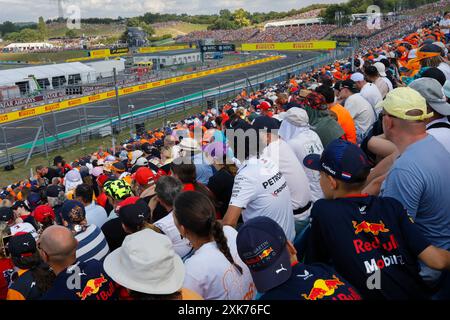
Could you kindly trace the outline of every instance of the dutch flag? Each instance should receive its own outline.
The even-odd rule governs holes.
[[[342,172],[341,174],[342,178],[349,179],[351,179],[352,175],[346,172]]]

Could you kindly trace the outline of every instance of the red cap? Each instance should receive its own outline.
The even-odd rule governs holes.
[[[55,220],[55,215],[54,211],[50,206],[46,205],[40,205],[33,211],[32,215],[35,219],[37,222],[42,223],[48,217],[50,217],[51,220]]]
[[[263,101],[259,106],[260,109],[266,111],[270,109],[272,107],[269,102],[265,101]]]
[[[157,177],[150,168],[146,167],[141,167],[133,174],[133,178],[139,185],[143,186],[149,184],[154,183],[157,181]]]
[[[101,187],[103,187],[104,183],[109,179],[108,175],[104,174],[102,174],[98,176],[97,180],[97,184]]]

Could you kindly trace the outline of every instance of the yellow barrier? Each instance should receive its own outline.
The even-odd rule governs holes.
[[[242,51],[268,51],[275,50],[279,51],[298,50],[331,50],[336,48],[336,41],[310,41],[308,42],[290,42],[268,43],[246,43],[242,44]]]
[[[0,123],[4,123],[41,115],[54,111],[58,111],[81,105],[97,102],[115,97],[115,90],[110,90],[110,91],[83,97],[76,98],[59,102],[19,111],[2,114],[0,114]],[[179,76],[129,87],[119,89],[119,95],[125,95],[163,86],[206,76],[230,70],[232,70],[267,62],[283,58],[280,56],[273,56],[265,58],[228,66],[217,68],[196,73]]]
[[[165,51],[182,50],[191,48],[187,45],[178,45],[176,46],[170,46],[152,47],[142,47],[138,48],[138,52],[141,53],[151,53]]]

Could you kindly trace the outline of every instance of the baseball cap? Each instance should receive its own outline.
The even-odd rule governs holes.
[[[133,165],[135,165],[137,160],[141,157],[143,156],[143,151],[139,150],[138,150],[131,152],[131,158],[130,163]]]
[[[384,64],[380,62],[376,62],[373,66],[375,67],[380,75],[380,76],[385,77],[387,76],[385,70],[386,72],[385,67],[385,65]]]
[[[353,183],[364,182],[367,178],[366,174],[370,170],[371,166],[364,152],[356,145],[350,142],[340,139],[336,139],[327,146],[321,155],[317,154],[311,154],[305,157],[303,161],[304,166],[312,170],[321,171],[339,180],[349,183]]]
[[[282,228],[273,220],[267,217],[259,216],[245,222],[239,229],[236,240],[237,250],[242,261],[246,264],[249,269],[258,292],[265,292],[280,285],[290,278],[292,271],[289,252],[286,248],[287,238]]]
[[[134,229],[142,225],[144,221],[146,221],[150,214],[150,210],[147,203],[143,200],[138,197],[129,197],[120,203],[120,207],[118,210],[118,214],[121,221],[125,226],[129,227]]]
[[[418,92],[423,96],[430,107],[435,111],[445,116],[450,116],[450,104],[447,103],[447,99],[445,96],[443,88],[440,83],[436,80],[431,78],[420,78],[413,81],[409,86],[410,87]]]
[[[161,234],[149,229],[145,229],[127,236],[123,242],[122,246],[111,253],[105,258],[104,265],[105,272],[118,284],[128,289],[142,293],[153,294],[171,294],[181,289],[185,275],[185,268],[181,258],[175,253],[171,240],[165,235]]]
[[[61,213],[63,220],[67,221],[70,224],[77,224],[85,220],[86,215],[84,206],[81,202],[74,200],[67,200],[69,201],[65,201],[61,209]]]
[[[135,166],[147,166],[148,164],[148,160],[146,158],[142,157],[138,159],[137,160],[135,164]]]
[[[354,81],[352,80],[345,80],[341,82],[335,84],[334,89],[339,91],[345,88],[349,89],[350,91],[354,93],[358,92],[358,90]]]
[[[122,163],[124,162],[119,161],[117,162],[116,162],[111,165],[111,169],[112,171],[120,173],[125,172],[125,168],[126,169],[124,164]]]
[[[438,68],[434,67],[426,68],[425,66],[420,72],[420,77],[423,78],[432,78],[438,81],[442,87],[445,84],[446,78],[445,74]]]
[[[13,219],[14,215],[14,214],[11,208],[9,207],[0,207],[0,221],[7,222],[8,222]]]
[[[39,236],[35,229],[33,225],[27,222],[21,222],[23,223],[18,223],[10,227],[11,235],[13,235],[13,236],[22,234],[27,233],[31,234],[36,240],[40,237]]]
[[[23,257],[32,256],[37,250],[35,238],[29,233],[23,233],[21,234],[17,234],[10,238],[8,245],[8,248],[12,257],[16,257],[20,258]]]
[[[92,176],[96,177],[100,176],[103,172],[103,167],[97,166],[98,167],[94,167],[92,170]]]
[[[146,154],[150,154],[151,152],[152,147],[150,143],[147,142],[141,145],[141,147],[142,151],[146,153]]]
[[[401,119],[412,121],[421,121],[432,117],[434,113],[427,113],[427,106],[425,98],[421,94],[415,90],[409,87],[400,87],[391,91],[387,94],[385,99],[377,105],[377,108],[380,107],[384,109],[388,114]],[[408,113],[414,110],[421,111],[421,115],[409,115]]]
[[[133,195],[131,187],[128,183],[123,180],[118,179],[120,180],[108,181],[106,182],[103,187],[105,191],[106,194],[116,200],[122,200],[128,197]]]
[[[305,126],[309,124],[309,118],[307,113],[304,109],[300,108],[290,108],[286,113],[284,120],[297,127]]]
[[[352,74],[350,78],[350,80],[357,82],[358,81],[363,81],[364,79],[364,75],[361,73],[357,72],[353,74]]]
[[[52,220],[55,220],[55,213],[53,209],[50,206],[46,205],[39,205],[32,213],[32,215],[37,222],[42,223],[43,223],[46,218],[48,217]]]
[[[142,186],[155,184],[157,179],[155,174],[150,168],[146,167],[141,167],[134,173],[132,177],[138,184]]]
[[[266,111],[270,109],[272,107],[269,102],[265,101],[263,101],[259,104],[258,108],[260,108],[262,110]]]

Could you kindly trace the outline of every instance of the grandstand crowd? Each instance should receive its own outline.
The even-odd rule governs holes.
[[[445,13],[439,21],[381,45],[361,47],[357,55],[290,78],[254,92],[243,91],[232,101],[163,128],[141,132],[114,150],[103,150],[75,159],[55,158],[53,167],[39,166],[35,168],[35,177],[5,187],[1,193],[0,216],[2,234],[0,298],[12,300],[194,300],[361,300],[450,299],[450,178],[450,67],[449,63],[450,13]],[[79,286],[67,286],[74,275],[79,278]]]

